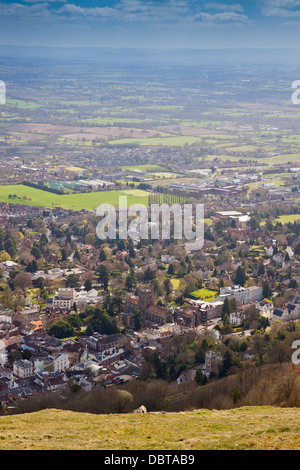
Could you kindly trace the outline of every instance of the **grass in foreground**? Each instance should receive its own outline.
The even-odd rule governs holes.
[[[239,409],[216,411],[200,410],[191,412],[173,413],[149,413],[144,415],[132,414],[98,415],[55,410],[47,410],[28,414],[0,417],[0,450],[80,450],[198,450],[277,450],[300,450],[300,408],[244,407]]]

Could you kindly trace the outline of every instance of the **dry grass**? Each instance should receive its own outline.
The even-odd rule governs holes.
[[[267,450],[300,450],[300,408],[244,407],[231,410],[217,411],[200,410],[191,412],[173,413],[149,413],[144,415],[130,414],[97,415],[67,411],[51,410],[50,409],[34,413],[0,417],[0,450],[7,450],[112,450],[218,450],[240,449]]]

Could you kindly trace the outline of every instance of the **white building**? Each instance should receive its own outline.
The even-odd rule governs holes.
[[[54,372],[60,373],[68,369],[69,365],[68,353],[57,353],[53,356],[54,358]]]
[[[245,319],[245,315],[239,312],[233,312],[235,313],[230,313],[230,324],[234,326],[240,326],[244,320]]]
[[[262,287],[258,286],[252,286],[247,288],[237,285],[232,286],[220,288],[220,293],[216,300],[222,300],[224,301],[226,297],[232,298],[236,298],[237,303],[242,304],[247,304],[253,302],[257,302],[263,299],[263,291]]]
[[[16,376],[20,378],[25,378],[29,377],[33,375],[33,365],[32,361],[26,360],[18,360],[13,363],[13,374]]]
[[[95,305],[99,302],[100,302],[102,298],[98,295],[98,291],[96,289],[92,289],[88,291],[83,290],[78,293],[76,297],[76,303],[79,307],[89,305]]]
[[[64,371],[69,368],[69,364],[68,353],[57,353],[50,356],[44,361],[43,365],[43,369],[46,370],[57,373],[60,373]]]
[[[272,302],[260,301],[262,302],[257,302],[255,306],[258,311],[259,311],[260,315],[265,317],[271,320],[272,316],[273,316],[274,306]]]
[[[60,288],[53,299],[52,306],[52,308],[67,309],[71,309],[76,299],[76,293],[75,289],[71,288]]]

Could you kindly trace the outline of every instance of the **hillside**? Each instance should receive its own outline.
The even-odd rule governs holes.
[[[50,409],[32,413],[12,416],[4,416],[0,418],[0,450],[91,450],[227,450],[231,449],[240,450],[254,449],[263,450],[289,450],[300,449],[300,408],[279,408],[264,406],[266,407],[245,407],[222,411],[197,410],[192,412],[169,413],[125,414],[97,415]]]

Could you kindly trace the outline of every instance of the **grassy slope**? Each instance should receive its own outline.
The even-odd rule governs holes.
[[[98,415],[55,410],[46,410],[34,413],[11,416],[0,417],[0,450],[18,449],[45,450],[83,449],[110,450],[162,450],[237,449],[300,449],[300,408],[245,407],[232,410],[214,411],[202,410],[178,413],[149,413],[145,415],[132,414]]]

